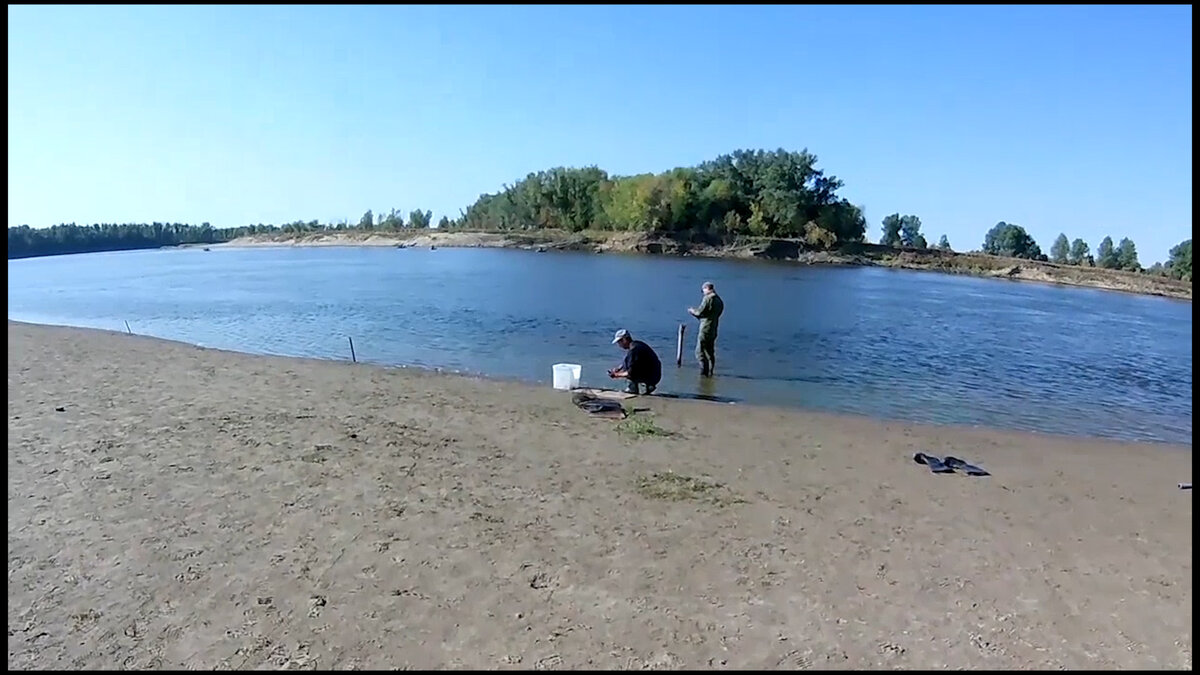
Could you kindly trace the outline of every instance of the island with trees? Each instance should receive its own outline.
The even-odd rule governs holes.
[[[9,228],[9,258],[174,246],[243,245],[296,245],[487,246],[794,260],[799,263],[876,265],[1068,284],[1184,298],[1191,298],[1191,239],[1172,247],[1165,260],[1144,268],[1132,239],[1106,237],[1092,250],[1087,242],[1060,233],[1046,253],[1020,225],[1000,221],[984,232],[979,248],[957,251],[943,234],[931,245],[918,215],[893,213],[882,218],[877,243],[872,243],[863,210],[837,194],[844,184],[818,167],[815,154],[782,150],[740,150],[701,164],[653,174],[614,177],[598,167],[559,168],[533,173],[494,193],[484,194],[454,218],[443,216],[435,223],[429,210],[367,212],[356,222],[321,223],[312,221],[219,228],[172,223],[63,225],[40,229],[23,226]]]

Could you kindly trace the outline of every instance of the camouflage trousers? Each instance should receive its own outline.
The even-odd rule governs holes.
[[[696,357],[701,367],[702,375],[707,376],[713,375],[716,360],[715,355],[716,333],[702,331],[698,334],[696,348]]]

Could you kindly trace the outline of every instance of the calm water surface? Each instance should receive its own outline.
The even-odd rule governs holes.
[[[360,361],[433,367],[549,383],[554,362],[582,363],[584,384],[609,385],[605,372],[622,358],[610,337],[622,326],[657,349],[665,364],[662,391],[924,422],[980,425],[1036,431],[1190,444],[1192,429],[1192,303],[1091,290],[870,268],[832,268],[731,261],[470,249],[319,248],[216,249],[107,253],[9,261],[9,319],[122,330],[126,320],[137,333],[246,352],[349,359],[346,336],[352,336]],[[685,310],[699,301],[699,284],[713,279],[727,305],[718,342],[718,378],[704,383],[691,356],[696,326]],[[684,368],[673,365],[677,325],[689,323]]]

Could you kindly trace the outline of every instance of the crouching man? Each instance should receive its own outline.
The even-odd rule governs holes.
[[[616,332],[613,342],[626,351],[623,363],[620,367],[607,371],[611,379],[627,379],[629,383],[626,392],[640,395],[639,385],[644,386],[644,394],[651,394],[660,382],[662,369],[660,359],[651,347],[642,341],[634,340],[628,330],[622,329]]]

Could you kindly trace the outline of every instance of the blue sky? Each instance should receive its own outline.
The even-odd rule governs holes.
[[[1192,7],[1144,7],[754,7],[440,7],[418,6],[115,7],[9,6],[9,224],[174,221],[228,226],[310,219],[356,221],[364,210],[423,209],[453,216],[479,196],[538,169],[595,164],[613,173],[630,174],[690,165],[739,148],[807,148],[819,157],[819,165],[845,182],[842,194],[866,209],[872,241],[888,213],[917,214],[932,241],[945,232],[957,250],[980,247],[985,231],[999,220],[1021,224],[1047,249],[1060,230],[1096,246],[1104,235],[1133,237],[1144,264],[1163,259],[1171,246],[1192,235]]]

